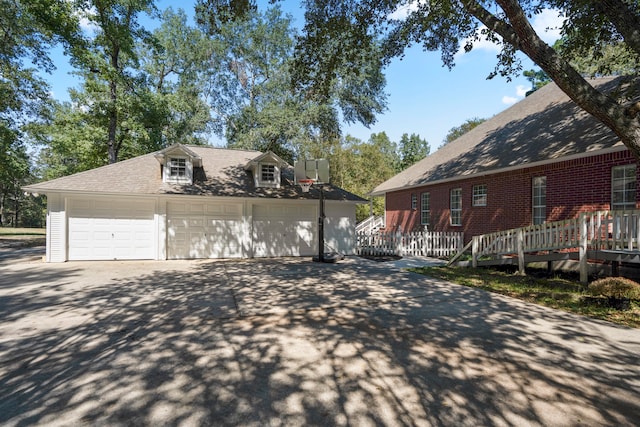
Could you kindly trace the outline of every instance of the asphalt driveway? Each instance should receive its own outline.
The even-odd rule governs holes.
[[[338,264],[317,264],[304,259],[230,261],[124,262],[44,264],[35,257],[0,262],[0,425],[358,425],[524,426],[529,425],[638,425],[640,410],[640,332],[405,272],[380,263],[353,258]]]

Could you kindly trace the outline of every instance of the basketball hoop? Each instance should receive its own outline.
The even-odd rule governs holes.
[[[299,179],[298,182],[301,188],[303,193],[308,193],[314,181],[313,179]]]

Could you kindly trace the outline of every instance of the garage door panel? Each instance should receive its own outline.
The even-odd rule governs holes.
[[[311,205],[279,204],[265,204],[261,205],[254,205],[253,234],[254,257],[304,256],[309,256],[315,254],[316,240],[316,208]]]
[[[168,217],[168,257],[172,259],[197,258],[237,258],[243,255],[241,242],[243,229],[242,224],[242,204],[218,203],[203,203],[199,202],[183,203],[169,202],[167,207]]]
[[[155,237],[155,200],[135,200],[129,201],[106,199],[70,199],[69,204],[69,260],[142,259],[154,259]]]

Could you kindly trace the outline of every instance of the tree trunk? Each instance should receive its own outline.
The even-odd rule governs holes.
[[[118,154],[116,136],[118,120],[117,105],[117,84],[112,81],[109,83],[110,89],[110,102],[109,113],[108,136],[108,155],[110,164],[116,163],[118,160]]]
[[[563,91],[579,106],[597,118],[613,131],[628,148],[638,161],[640,161],[640,123],[638,119],[638,112],[634,113],[631,105],[626,106],[619,104],[616,100],[592,87],[569,63],[559,56],[557,52],[540,39],[533,29],[525,13],[517,0],[495,0],[504,12],[508,23],[499,19],[483,7],[475,0],[463,0],[463,4],[468,11],[489,28],[501,36],[505,42],[511,44],[524,53],[543,70],[547,73],[558,86]]]

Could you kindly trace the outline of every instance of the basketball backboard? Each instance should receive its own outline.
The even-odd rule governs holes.
[[[299,160],[294,163],[295,175],[296,184],[301,179],[313,179],[316,184],[329,184],[329,162],[325,159],[315,159],[311,160]]]

